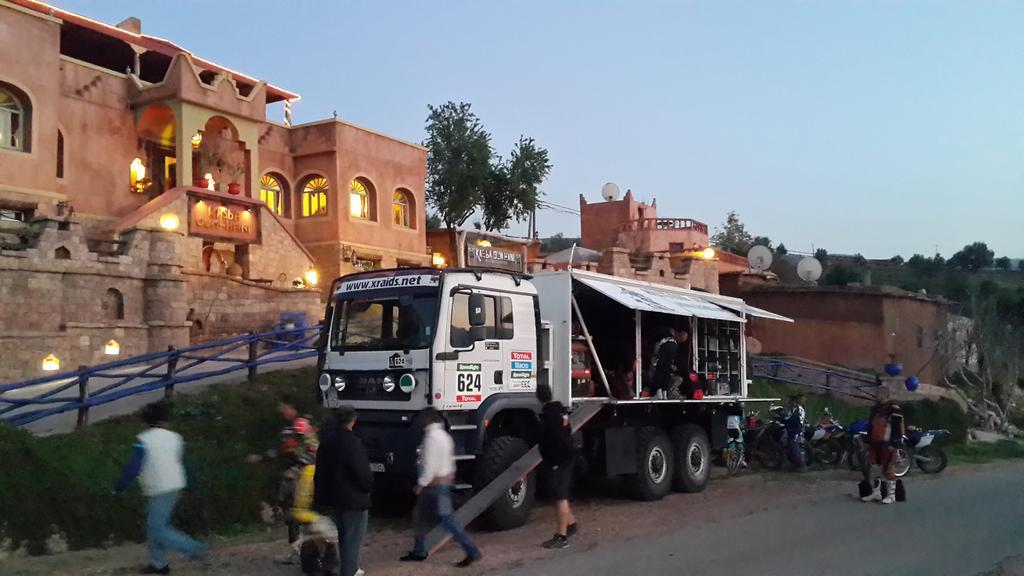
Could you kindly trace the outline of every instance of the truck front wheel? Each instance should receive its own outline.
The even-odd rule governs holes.
[[[637,430],[636,439],[637,472],[627,477],[627,483],[631,494],[636,500],[652,501],[659,500],[671,491],[674,464],[672,445],[667,435],[657,427],[644,427]]]
[[[526,523],[534,503],[536,486],[535,473],[531,472],[503,492],[499,499],[493,503],[483,515],[481,519],[490,530],[506,530],[520,527]],[[500,436],[489,441],[477,461],[474,487],[476,491],[481,490],[529,451],[530,447],[524,439],[510,436]]]
[[[672,431],[672,446],[675,458],[675,468],[672,475],[672,486],[676,491],[693,493],[702,491],[706,487],[710,474],[710,445],[706,433],[698,426],[691,424],[681,424]]]

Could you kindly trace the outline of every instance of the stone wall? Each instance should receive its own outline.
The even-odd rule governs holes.
[[[260,332],[270,330],[284,312],[296,312],[306,314],[307,324],[316,324],[322,317],[324,311],[318,292],[302,289],[290,289],[267,287],[243,280],[217,275],[194,273],[185,273],[188,280],[187,286],[188,316],[193,324],[193,339],[209,339],[255,331]]]

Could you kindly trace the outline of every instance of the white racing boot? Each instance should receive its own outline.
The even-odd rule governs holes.
[[[872,485],[872,492],[865,496],[861,497],[861,501],[863,502],[882,501],[881,488],[881,482],[879,478],[874,478]]]
[[[886,483],[886,495],[881,501],[882,504],[891,504],[895,502],[896,484],[896,480],[887,480]]]

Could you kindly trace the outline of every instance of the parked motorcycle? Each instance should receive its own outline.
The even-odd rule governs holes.
[[[829,408],[824,408],[823,414],[809,439],[812,445],[812,451],[816,460],[825,466],[834,467],[840,464],[846,456],[849,437],[846,430],[834,417]]]
[[[756,418],[760,412],[756,411],[748,415],[746,429],[743,434],[746,458],[751,465],[758,466],[768,470],[777,470],[781,468],[785,460],[785,454],[775,435],[779,423],[773,422],[764,423]]]
[[[904,440],[904,446],[899,447],[895,467],[896,476],[901,477],[907,474],[914,462],[923,473],[936,474],[944,470],[948,464],[948,457],[940,447],[933,444],[934,440],[940,436],[951,433],[947,430],[941,429],[924,431],[919,428],[910,426]]]

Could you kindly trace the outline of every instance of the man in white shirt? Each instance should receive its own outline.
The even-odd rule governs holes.
[[[176,550],[195,559],[203,558],[206,550],[205,546],[175,529],[170,523],[180,492],[186,487],[186,472],[184,462],[184,444],[180,435],[166,428],[171,415],[170,405],[165,400],[146,406],[142,412],[142,419],[151,427],[138,435],[132,457],[114,491],[119,494],[137,477],[143,493],[147,500],[147,538],[150,555],[150,564],[143,570],[142,574],[170,574],[167,556],[167,549]]]
[[[455,475],[454,442],[445,429],[440,413],[431,406],[420,412],[419,421],[424,427],[424,436],[419,449],[420,454],[419,477],[414,490],[418,497],[414,518],[416,527],[414,549],[400,559],[404,561],[424,561],[428,555],[425,539],[432,525],[431,520],[436,516],[440,523],[464,549],[466,557],[455,565],[466,568],[481,558],[481,554],[455,517],[452,510],[450,490]]]

